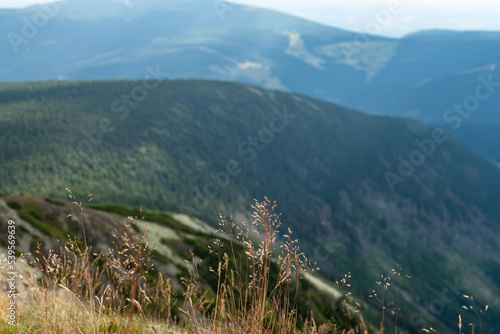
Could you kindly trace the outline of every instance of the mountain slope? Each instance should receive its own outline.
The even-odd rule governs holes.
[[[181,214],[132,210],[117,206],[105,206],[97,208],[84,208],[80,219],[80,207],[69,201],[35,197],[0,196],[0,217],[2,229],[0,233],[0,256],[5,256],[4,247],[11,244],[6,240],[15,240],[17,258],[24,254],[28,261],[17,261],[17,272],[24,272],[28,262],[38,270],[43,268],[41,254],[50,259],[50,254],[61,254],[61,248],[66,246],[66,251],[76,258],[71,257],[73,261],[82,260],[82,253],[75,250],[83,244],[83,238],[92,250],[92,254],[102,253],[101,257],[109,260],[101,262],[93,261],[93,269],[97,271],[104,266],[103,262],[111,262],[108,257],[113,250],[120,249],[127,256],[134,257],[136,253],[126,251],[127,237],[132,246],[139,246],[135,243],[145,243],[150,253],[138,253],[144,256],[141,260],[146,262],[147,273],[143,279],[149,283],[159,280],[159,274],[168,279],[173,291],[168,292],[172,298],[171,314],[166,315],[169,319],[158,319],[167,322],[169,326],[176,325],[170,317],[181,316],[184,305],[178,297],[186,292],[186,284],[190,276],[189,271],[194,269],[188,260],[194,255],[199,262],[197,270],[200,287],[207,291],[207,300],[212,302],[218,288],[217,274],[209,268],[218,268],[219,255],[209,249],[219,239],[219,252],[228,252],[227,236],[197,219]],[[304,274],[300,281],[291,285],[300,284],[297,297],[300,301],[294,310],[304,319],[308,317],[308,310],[312,311],[316,320],[323,323],[337,313],[343,313],[340,305],[343,295],[339,288],[313,275]],[[30,279],[20,275],[17,290],[24,298],[18,300],[18,304],[36,300],[30,293],[24,293],[23,287]],[[24,328],[24,332],[39,332],[32,326],[25,327],[27,310],[17,305],[23,314],[18,314],[18,328]],[[236,257],[235,261],[244,261],[243,246],[234,239],[231,254]],[[279,265],[273,256],[271,277],[272,283],[278,277]],[[15,239],[8,238],[7,225],[10,220],[14,222]],[[64,319],[59,318],[56,322],[61,331],[68,325]],[[109,284],[115,277],[99,278],[100,284]],[[48,294],[54,292],[46,286],[41,289]],[[114,309],[114,317],[121,317],[120,312]],[[82,303],[86,301],[84,296],[80,296]],[[116,257],[114,265],[119,266]],[[86,232],[82,234],[82,225]],[[117,295],[122,291],[114,291]],[[328,311],[332,311],[327,319]]]
[[[436,137],[436,131],[414,121],[367,115],[306,97],[237,84],[207,81],[110,81],[106,82],[50,82],[0,84],[1,192],[14,195],[64,196],[66,187],[83,196],[92,192],[97,204],[115,204],[189,213],[215,224],[218,211],[233,215],[237,222],[248,221],[248,204],[254,198],[268,197],[277,201],[284,213],[283,220],[298,236],[304,249],[317,260],[324,276],[334,279],[348,271],[353,272],[353,289],[375,306],[375,300],[367,298],[379,274],[386,274],[399,263],[414,278],[404,285],[403,323],[408,332],[417,333],[426,324],[435,328],[453,328],[462,303],[458,296],[438,310],[433,303],[452,281],[463,294],[472,294],[491,307],[487,325],[498,330],[498,272],[500,264],[494,255],[499,251],[500,171],[452,139],[440,139],[432,153],[408,176],[390,186],[387,181],[387,171],[397,178],[400,159],[415,161],[420,146],[429,151],[429,140]]]
[[[2,59],[0,81],[23,81],[69,79],[139,79],[145,76],[145,67],[161,64],[163,78],[181,78],[229,80],[308,95],[371,113],[415,118],[428,124],[442,126],[445,112],[475,92],[480,76],[487,78],[492,74],[495,82],[500,82],[498,54],[500,50],[500,34],[480,32],[426,31],[395,39],[344,31],[273,11],[230,3],[200,0],[128,1],[62,1],[48,7],[34,6],[17,10],[0,10],[0,34],[7,37],[0,44]],[[496,93],[490,96],[466,122],[491,138],[496,134],[482,123],[500,121],[496,108],[500,102],[500,94]],[[490,160],[499,154],[495,147],[481,145],[468,132],[458,134],[445,123],[447,132]],[[35,24],[32,18],[39,16],[50,18]]]

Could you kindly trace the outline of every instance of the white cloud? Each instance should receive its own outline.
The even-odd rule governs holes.
[[[23,8],[32,5],[40,4],[50,2],[54,2],[54,0],[0,0],[0,8]]]
[[[119,2],[123,3],[127,6],[133,6],[133,4],[131,0],[114,0],[115,2]]]
[[[232,0],[236,3],[253,5],[285,12],[329,25],[359,32],[364,32],[364,26],[373,19],[373,13],[388,8],[389,3],[400,2],[403,8],[403,12],[393,17],[392,22],[379,32],[384,35],[401,36],[418,30],[431,29],[477,30],[495,30],[500,31],[500,7],[497,0],[363,0],[271,0]],[[31,4],[38,4],[51,1],[49,0],[0,0],[0,7],[24,7]],[[131,4],[131,0],[114,0],[126,3]]]
[[[236,3],[253,5],[265,8],[270,8],[286,12],[301,17],[320,22],[324,24],[365,33],[364,26],[373,19],[374,13],[388,8],[390,3],[400,3],[403,9],[402,13],[394,16],[390,24],[382,29],[381,34],[393,36],[401,36],[418,30],[431,29],[474,30],[493,30],[500,31],[500,7],[497,0],[477,0],[473,1],[467,0],[404,0],[313,0],[235,0]]]

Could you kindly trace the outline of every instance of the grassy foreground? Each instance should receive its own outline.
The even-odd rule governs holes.
[[[121,232],[116,231],[114,246],[107,252],[94,252],[85,238],[81,242],[71,237],[60,249],[43,252],[41,244],[32,256],[20,255],[16,279],[16,316],[15,327],[8,322],[7,312],[11,299],[5,294],[0,295],[0,333],[229,333],[335,333],[352,334],[385,333],[389,314],[395,315],[395,326],[390,325],[391,332],[398,333],[398,320],[399,304],[388,304],[385,295],[391,284],[391,279],[387,277],[378,282],[380,292],[371,295],[381,303],[381,321],[378,329],[366,323],[357,304],[348,293],[337,302],[328,319],[319,324],[310,308],[310,289],[308,299],[300,298],[299,289],[304,287],[303,281],[317,269],[300,250],[290,230],[283,236],[279,235],[280,215],[275,212],[276,204],[266,199],[262,202],[255,202],[251,225],[245,230],[221,216],[220,230],[225,236],[224,240],[215,239],[209,253],[217,258],[216,266],[209,269],[217,281],[215,291],[202,284],[199,267],[200,261],[193,252],[192,259],[186,262],[187,274],[183,281],[184,288],[181,294],[155,269],[152,261],[153,251],[147,235],[137,236],[138,229],[134,218]],[[472,297],[466,296],[471,305],[465,309],[475,312],[479,321],[478,326],[471,324],[471,333],[483,333],[481,320],[486,310],[478,310]],[[3,266],[1,279],[2,291],[8,290],[10,273],[7,266]],[[398,299],[400,282],[408,277],[398,268],[394,273]],[[336,284],[341,288],[349,288],[348,274]],[[73,199],[83,215],[83,207],[70,192]],[[462,320],[459,316],[459,333],[462,333]],[[300,310],[307,309],[305,318]],[[242,248],[244,257],[237,255]],[[425,332],[438,333],[431,328]],[[82,217],[82,231],[86,235]]]

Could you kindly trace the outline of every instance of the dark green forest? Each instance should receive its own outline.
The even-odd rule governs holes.
[[[495,236],[499,229],[500,170],[451,138],[443,138],[408,177],[397,174],[401,158],[407,160],[419,147],[414,141],[423,142],[433,137],[433,129],[415,121],[369,115],[298,95],[266,90],[240,84],[210,81],[116,81],[95,81],[12,83],[0,83],[0,193],[12,195],[32,195],[59,198],[67,197],[65,187],[82,197],[93,194],[95,205],[116,205],[137,209],[182,212],[215,224],[221,211],[240,221],[249,216],[249,203],[265,196],[277,201],[283,213],[283,223],[297,233],[306,252],[317,261],[325,277],[332,279],[351,271],[353,276],[353,291],[376,307],[376,301],[368,298],[378,277],[399,264],[414,278],[403,286],[406,293],[402,315],[407,330],[417,334],[423,321],[410,323],[410,317],[415,314],[429,325],[439,329],[454,328],[461,305],[459,301],[438,312],[428,305],[447,287],[444,282],[456,279],[464,284],[464,294],[474,294],[483,303],[492,304],[487,322],[490,328],[500,329],[500,309],[491,300],[500,290],[498,275],[500,264],[494,255],[500,250]],[[393,185],[393,192],[385,179],[388,171],[403,180]]]

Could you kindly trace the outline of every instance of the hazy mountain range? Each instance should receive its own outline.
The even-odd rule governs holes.
[[[500,33],[482,32],[425,31],[396,39],[345,31],[273,11],[219,1],[197,0],[181,0],[128,2],[67,0],[44,8],[36,6],[21,10],[0,10],[0,35],[7,36],[0,45],[1,60],[0,81],[26,81],[68,79],[132,79],[145,77],[145,67],[160,64],[164,77],[226,80],[252,84],[267,88],[301,93],[371,113],[413,118],[429,124],[443,127],[446,131],[489,160],[500,161],[500,150],[496,144],[500,127],[500,116],[498,112],[500,80]],[[481,99],[474,98],[478,87],[485,81],[491,84],[480,91]],[[374,16],[373,23],[383,25],[391,22]],[[457,109],[453,105],[466,105]]]

